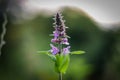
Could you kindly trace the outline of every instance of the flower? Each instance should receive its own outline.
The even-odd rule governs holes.
[[[59,43],[57,44],[61,43],[61,40],[57,38],[53,38],[51,41],[51,42],[55,43]]]
[[[69,45],[68,40],[67,38],[63,38],[62,40],[62,44],[64,44]]]
[[[54,55],[57,54],[59,51],[59,49],[51,44],[49,45],[53,48],[49,51]]]
[[[67,54],[70,53],[70,49],[69,51],[70,47],[71,46],[67,46],[69,47],[63,48],[63,54]]]
[[[59,32],[57,30],[53,32],[54,37],[57,37],[55,38],[59,37]]]
[[[53,31],[53,35],[54,37],[55,38],[51,39],[52,44],[49,45],[52,47],[51,52],[54,56],[55,55],[59,53],[59,54],[63,54],[61,53],[65,54],[70,53],[69,48],[70,50],[70,46],[67,45],[69,45],[68,38],[68,36],[66,34],[66,28],[69,28],[67,27],[66,27],[64,23],[66,21],[62,20],[63,16],[59,13],[58,12],[55,16],[54,21],[55,19],[54,27],[55,31]],[[64,48],[64,46],[68,46],[69,47]],[[55,43],[56,46],[54,46]],[[60,47],[61,46],[63,47]]]

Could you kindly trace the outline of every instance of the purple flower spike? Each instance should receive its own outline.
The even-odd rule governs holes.
[[[67,28],[64,23],[66,21],[62,20],[63,16],[59,13],[58,12],[55,16],[54,21],[55,19],[54,27],[55,31],[53,31],[53,35],[54,37],[55,38],[51,39],[52,44],[50,45],[52,47],[51,52],[51,53],[55,55],[58,54],[63,54],[61,53],[65,54],[70,53],[69,48],[70,50],[70,46],[69,46],[66,48],[64,48],[64,46],[69,45],[67,33],[66,35],[66,28]],[[54,44],[56,45],[56,46],[51,45]],[[60,47],[61,46],[63,47]]]
[[[50,50],[53,55],[57,54],[59,51],[59,49],[51,44],[49,45],[53,48]]]
[[[71,46],[67,46],[69,47],[63,48],[63,54],[67,54],[70,53],[70,49],[69,51],[70,47]]]

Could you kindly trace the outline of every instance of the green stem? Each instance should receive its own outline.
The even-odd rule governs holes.
[[[59,73],[59,80],[62,80],[62,73]]]

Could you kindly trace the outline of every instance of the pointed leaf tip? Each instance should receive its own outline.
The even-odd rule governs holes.
[[[75,51],[71,52],[71,54],[84,54],[86,52],[84,51]]]

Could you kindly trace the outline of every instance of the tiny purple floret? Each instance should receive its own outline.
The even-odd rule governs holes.
[[[53,34],[55,38],[59,37],[59,32],[58,31],[54,31]]]
[[[59,49],[53,45],[51,44],[49,45],[53,48],[50,50],[53,55],[57,54],[59,51]]]
[[[68,40],[67,38],[63,38],[62,40],[62,44],[64,44],[69,45]]]
[[[69,51],[70,47],[71,46],[67,46],[69,47],[63,48],[63,54],[67,54],[70,53],[70,49]]]

